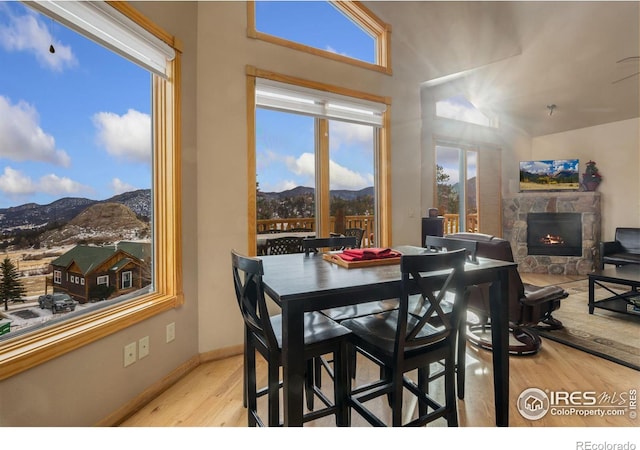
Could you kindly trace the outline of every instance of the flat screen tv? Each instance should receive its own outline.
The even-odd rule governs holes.
[[[519,182],[520,192],[535,191],[578,191],[580,187],[579,180],[579,159],[565,159],[563,160],[548,160],[526,161],[520,162],[520,178]]]

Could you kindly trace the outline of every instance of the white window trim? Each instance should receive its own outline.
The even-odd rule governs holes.
[[[54,270],[53,273],[53,282],[56,284],[61,284],[62,280],[62,274],[60,270]]]
[[[109,286],[109,276],[105,275],[101,276],[98,276],[96,282],[97,285],[104,285]]]

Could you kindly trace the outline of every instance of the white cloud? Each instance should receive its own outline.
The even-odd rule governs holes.
[[[66,177],[59,177],[54,174],[49,174],[40,178],[36,188],[41,192],[51,195],[72,195],[84,192],[92,192],[93,190],[88,186],[83,185]]]
[[[111,182],[111,188],[114,194],[115,195],[131,191],[136,190],[136,187],[130,184],[124,182],[118,178],[114,178]]]
[[[325,50],[331,53],[334,53],[342,56],[349,57],[351,56],[348,53],[344,52],[340,52],[335,49],[329,45],[328,44],[325,48]]]
[[[372,178],[374,177],[370,174],[364,176],[356,172],[342,166],[330,160],[330,189],[334,190],[335,189],[358,190],[373,185]]]
[[[21,172],[10,167],[5,167],[3,174],[0,177],[0,191],[10,196],[21,196],[33,194],[36,190],[36,187],[31,179],[27,176],[21,173]]]
[[[256,152],[256,167],[259,173],[265,170],[274,162],[278,161],[282,159],[280,155],[273,151],[267,149],[267,150]]]
[[[373,185],[373,175],[369,174],[363,175],[338,164],[331,160],[329,164],[330,176],[330,189],[339,189],[358,190]],[[288,169],[295,174],[306,178],[301,185],[314,186],[315,169],[315,161],[313,153],[304,153],[297,158],[287,156],[286,161]]]
[[[66,167],[70,166],[70,158],[64,150],[56,149],[54,137],[42,131],[39,125],[39,116],[35,108],[27,103],[22,101],[13,106],[8,98],[0,96],[0,136],[0,158],[5,158],[16,161],[42,161]]]
[[[303,153],[296,159],[295,157],[289,156],[285,158],[285,162],[289,170],[295,174],[299,176],[310,177],[313,186],[313,180],[315,176],[315,156],[311,153]]]
[[[373,149],[373,127],[366,125],[362,125],[339,121],[332,121],[330,126],[332,148],[338,149],[344,145],[355,145],[362,146],[363,150],[368,150],[372,155]]]
[[[521,169],[525,170],[528,172],[536,174],[545,174],[551,172],[551,165],[544,161],[531,161],[529,162],[523,162],[521,165]]]
[[[22,197],[40,193],[51,195],[75,195],[81,193],[92,193],[94,189],[65,177],[60,177],[54,174],[49,174],[42,176],[39,180],[35,181],[20,171],[6,166],[3,173],[0,177],[0,191],[12,197]]]
[[[298,186],[299,184],[291,180],[283,180],[275,184],[271,184],[267,183],[263,186],[261,183],[260,188],[260,192],[280,192],[292,189]]]
[[[125,114],[121,116],[114,113],[106,112],[101,112],[94,114],[93,119],[94,124],[97,129],[97,137],[99,144],[103,146],[110,155],[130,161],[151,163],[151,146],[152,142],[151,123],[151,119],[150,115],[131,109],[129,109]]]
[[[443,167],[443,172],[448,175],[449,175],[449,179],[446,184],[451,185],[455,184],[459,182],[459,177],[460,173],[458,169]]]
[[[60,42],[55,40],[50,33],[45,23],[40,20],[35,14],[28,14],[20,16],[11,16],[9,25],[0,26],[0,46],[7,51],[23,51],[33,54],[41,65],[54,71],[60,72],[65,68],[77,65],[77,60],[70,47],[64,45]],[[49,49],[52,44],[56,53],[51,53]]]

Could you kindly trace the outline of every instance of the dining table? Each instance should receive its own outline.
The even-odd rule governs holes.
[[[303,426],[303,393],[305,373],[305,361],[303,355],[304,337],[304,324],[303,315],[307,312],[379,300],[391,299],[400,297],[401,275],[399,263],[347,268],[329,261],[320,253],[259,256],[263,262],[263,283],[266,294],[280,306],[282,317],[282,336],[283,410],[285,426]],[[509,329],[508,308],[509,271],[516,263],[480,257],[465,264],[464,281],[466,286],[490,282],[490,314],[495,415],[496,426],[509,426],[509,369],[508,336]],[[431,251],[420,246],[393,246],[400,254],[419,254]],[[432,276],[443,276],[435,272]]]

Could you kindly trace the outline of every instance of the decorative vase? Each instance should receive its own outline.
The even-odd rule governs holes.
[[[588,191],[596,191],[599,185],[599,181],[584,181],[585,190]]]

